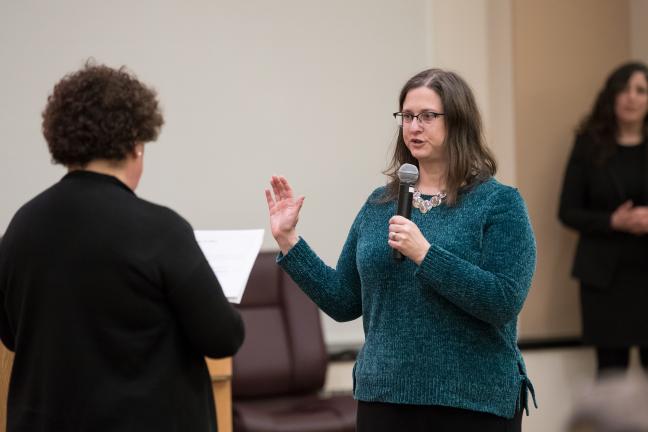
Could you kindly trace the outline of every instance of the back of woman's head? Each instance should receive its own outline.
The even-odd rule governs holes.
[[[423,86],[433,90],[442,101],[446,133],[444,145],[446,149],[447,161],[447,201],[449,205],[455,204],[460,187],[470,186],[495,174],[496,170],[496,162],[484,141],[481,116],[472,91],[467,83],[456,73],[439,69],[429,69],[416,74],[405,83],[399,95],[399,111],[402,111],[405,100],[410,91]],[[418,162],[410,153],[405,144],[402,129],[400,129],[391,163],[385,172],[391,178],[386,197],[394,199],[397,194],[398,184],[397,172],[401,164],[410,163],[418,166]]]
[[[104,159],[118,161],[123,160],[128,153],[132,151],[136,143],[144,143],[156,140],[164,121],[160,110],[155,91],[146,86],[124,68],[116,69],[88,62],[81,70],[65,76],[56,84],[43,112],[42,130],[54,162],[69,166],[83,166],[94,159]]]
[[[629,62],[621,65],[614,70],[607,78],[603,87],[598,93],[591,111],[582,122],[578,129],[578,134],[588,134],[596,141],[602,144],[612,145],[618,131],[618,125],[615,110],[615,104],[617,96],[624,91],[630,79],[635,72],[642,72],[648,81],[648,67],[644,64],[640,62]],[[648,117],[644,121],[644,129],[648,130]]]

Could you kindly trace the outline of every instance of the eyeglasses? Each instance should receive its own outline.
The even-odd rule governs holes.
[[[410,113],[404,112],[400,112],[392,113],[399,127],[407,126],[411,125],[414,119],[418,120],[419,124],[426,126],[430,125],[437,117],[445,115],[444,113],[440,113],[432,111],[424,111],[416,115]]]

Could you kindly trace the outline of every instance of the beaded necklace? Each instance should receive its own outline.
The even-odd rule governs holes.
[[[447,195],[444,191],[431,195],[430,199],[426,200],[421,197],[421,193],[415,188],[414,190],[412,203],[413,207],[418,208],[421,213],[425,214],[432,208],[439,206],[443,202]]]

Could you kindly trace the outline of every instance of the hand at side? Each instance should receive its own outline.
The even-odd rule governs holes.
[[[632,201],[626,201],[617,208],[612,214],[610,223],[613,229],[637,235],[648,234],[648,206],[633,206]]]

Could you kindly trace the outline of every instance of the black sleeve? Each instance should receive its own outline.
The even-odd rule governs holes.
[[[5,299],[4,292],[0,290],[0,303],[1,307],[0,314],[0,338],[5,347],[11,351],[15,351],[15,339],[10,327],[8,319],[5,308]]]
[[[570,156],[564,176],[559,208],[559,218],[563,224],[582,233],[595,233],[608,234],[613,232],[610,223],[612,212],[604,210],[594,210],[590,208],[588,199],[589,193],[589,171],[592,165],[590,155],[590,142],[585,136],[581,135],[576,140]]]
[[[198,245],[191,227],[185,222],[170,234],[161,258],[161,272],[166,287],[169,300],[190,342],[203,355],[214,358],[226,357],[235,354],[243,342],[244,334],[243,322],[239,314],[228,302],[216,277]]]
[[[5,305],[5,296],[6,288],[5,283],[6,279],[5,270],[6,264],[4,254],[2,247],[2,237],[0,237],[0,339],[7,349],[14,351],[15,349],[15,340],[13,332],[10,327]]]

